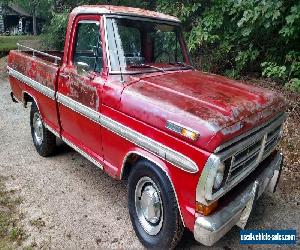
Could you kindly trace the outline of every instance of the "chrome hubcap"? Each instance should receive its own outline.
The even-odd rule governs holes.
[[[35,113],[33,118],[33,122],[34,136],[36,141],[38,145],[42,145],[41,144],[43,141],[43,126],[42,121],[39,114],[37,113]]]
[[[149,222],[154,224],[158,222],[160,217],[160,200],[158,196],[158,194],[153,186],[149,185],[150,186],[146,186],[143,193],[142,192],[141,201],[141,205],[142,213],[146,220]]]
[[[150,235],[154,235],[158,234],[162,226],[163,220],[163,207],[161,198],[160,193],[158,188],[151,178],[147,177],[142,177],[137,184],[135,192],[135,201],[136,211],[140,222],[145,231]]]

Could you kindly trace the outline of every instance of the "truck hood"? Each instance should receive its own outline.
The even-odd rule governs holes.
[[[204,149],[212,151],[222,143],[247,130],[263,122],[283,109],[284,105],[283,97],[272,91],[248,85],[220,76],[188,70],[190,71],[180,71],[155,74],[133,79],[125,88],[122,94],[120,110],[144,122],[169,133],[174,133],[166,129],[166,121],[170,120],[200,132],[200,136],[197,142],[191,142]],[[173,134],[184,139],[179,135]]]

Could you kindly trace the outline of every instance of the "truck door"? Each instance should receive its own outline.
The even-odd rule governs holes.
[[[101,96],[102,90],[105,80],[102,76],[102,67],[103,63],[102,48],[102,42],[100,28],[101,16],[78,16],[76,19],[70,34],[68,52],[68,57],[61,69],[59,76],[58,98],[60,119],[62,130],[62,139],[69,144],[85,154],[87,157],[97,161],[97,163],[102,162],[101,127],[98,122],[101,104]]]

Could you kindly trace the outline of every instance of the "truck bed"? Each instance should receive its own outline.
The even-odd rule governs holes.
[[[56,86],[57,76],[59,69],[59,63],[62,61],[57,59],[56,64],[53,58],[49,57],[48,55],[55,56],[61,56],[57,58],[61,58],[62,53],[58,52],[53,52],[50,54],[44,54],[44,52],[38,53],[32,53],[32,51],[24,51],[14,50],[10,51],[8,61],[8,71],[13,73],[9,75],[19,80],[19,83],[24,83],[25,78],[30,78],[26,80],[32,80],[37,82],[41,84],[47,88],[53,91],[56,91]],[[11,84],[12,89],[14,95],[18,100],[22,101],[22,91],[26,90],[29,85],[25,86],[18,84]],[[14,79],[10,78],[11,82],[14,83]],[[47,91],[50,93],[52,91]]]
[[[55,128],[56,132],[59,133],[60,129],[59,125],[56,99],[57,83],[57,77],[59,72],[62,53],[54,51],[45,53],[44,52],[31,49],[26,51],[14,50],[10,51],[8,59],[8,65],[7,67],[9,75],[9,80],[11,87],[13,97],[24,104],[33,100],[40,105],[38,106],[45,124]]]

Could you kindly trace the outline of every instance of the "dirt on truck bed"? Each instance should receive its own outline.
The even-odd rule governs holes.
[[[116,181],[108,176],[87,160],[62,143],[61,142],[56,155],[49,158],[42,158],[36,152],[32,142],[29,124],[29,109],[23,109],[21,105],[12,102],[9,95],[10,89],[5,75],[5,59],[0,59],[2,64],[0,70],[0,175],[5,181],[5,188],[8,192],[20,197],[21,202],[17,209],[21,215],[16,223],[24,231],[24,240],[19,243],[21,247],[69,249],[74,248],[142,248],[131,226],[127,208],[127,200],[126,183]],[[286,154],[286,163],[277,194],[264,194],[259,201],[253,215],[250,219],[246,229],[296,229],[300,233],[299,162],[299,123],[292,113],[285,128],[285,137],[280,147]],[[236,227],[214,246],[218,248],[240,248],[239,241],[239,228]],[[179,247],[198,248],[204,248],[194,240],[191,233],[187,231]]]

